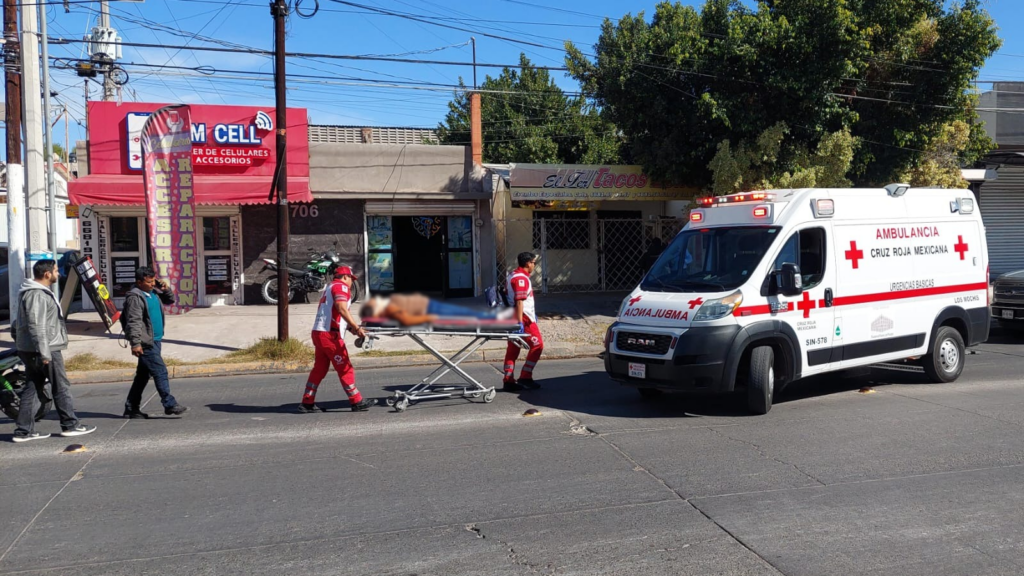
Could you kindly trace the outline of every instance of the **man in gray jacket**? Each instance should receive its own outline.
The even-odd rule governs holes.
[[[58,282],[59,274],[56,261],[51,259],[36,261],[33,267],[33,280],[26,280],[20,289],[17,319],[12,327],[19,356],[26,366],[26,373],[32,384],[25,387],[20,396],[20,408],[13,440],[19,442],[47,438],[51,435],[34,432],[34,417],[37,410],[36,402],[41,398],[48,400],[51,394],[59,414],[64,437],[79,436],[95,431],[96,427],[81,424],[74,411],[70,385],[66,375],[62,352],[68,345],[67,331],[59,303],[51,287]],[[48,379],[52,390],[47,390]]]
[[[124,417],[128,419],[145,419],[149,416],[141,411],[142,394],[151,376],[154,382],[166,415],[179,416],[189,409],[178,403],[171,393],[166,365],[162,357],[162,341],[164,334],[164,314],[162,305],[171,305],[175,302],[173,293],[165,283],[156,279],[155,270],[144,265],[136,270],[136,285],[126,296],[122,312],[121,321],[133,355],[138,358],[137,371],[125,404]]]

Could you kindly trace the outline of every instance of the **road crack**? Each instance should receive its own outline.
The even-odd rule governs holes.
[[[813,475],[804,470],[794,463],[788,462],[771,455],[761,446],[753,442],[731,436],[713,427],[704,427],[709,431],[726,439],[752,447],[761,457],[785,466],[791,467],[799,473],[821,486],[826,486],[827,484]]]
[[[555,570],[550,564],[543,566],[533,563],[527,560],[516,550],[512,544],[497,538],[492,539],[505,549],[507,559],[513,564],[525,568],[530,573],[537,573],[554,574]],[[487,535],[475,524],[467,524],[464,529],[474,534],[479,539],[488,539]]]

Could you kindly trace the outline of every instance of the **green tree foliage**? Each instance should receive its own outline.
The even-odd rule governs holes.
[[[593,60],[567,42],[567,64],[587,95],[624,134],[626,153],[658,180],[710,187],[719,192],[790,182],[884,184],[911,173],[939,175],[933,168],[914,171],[942,154],[945,173],[984,154],[992,145],[976,122],[976,98],[970,87],[984,61],[1000,46],[994,23],[977,0],[963,0],[948,6],[946,0],[761,0],[753,10],[734,0],[707,0],[701,10],[668,2],[659,4],[650,23],[641,14],[604,22]],[[957,121],[969,127],[966,141],[949,136]]]
[[[594,164],[619,162],[621,141],[614,127],[604,119],[598,110],[582,98],[570,98],[555,84],[547,70],[536,69],[525,56],[520,55],[520,70],[505,68],[497,78],[487,77],[480,86],[484,161],[496,163],[571,163]],[[444,121],[438,127],[438,137],[442,144],[470,144],[470,100],[468,92],[460,79],[461,88],[457,91]]]

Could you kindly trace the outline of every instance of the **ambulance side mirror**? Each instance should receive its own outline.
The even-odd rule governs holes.
[[[802,279],[799,266],[793,263],[784,263],[779,271],[778,269],[774,273],[776,292],[786,297],[799,296],[802,292]]]

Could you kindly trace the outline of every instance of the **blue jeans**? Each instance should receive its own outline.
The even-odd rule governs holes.
[[[73,409],[73,401],[61,351],[52,350],[50,363],[43,366],[40,354],[19,352],[19,356],[25,365],[28,381],[20,396],[20,409],[16,424],[15,435],[29,435],[34,431],[35,415],[38,409],[39,402],[45,402],[50,395],[59,414],[62,430],[66,431],[78,427],[79,421]],[[50,385],[50,391],[45,388]]]
[[[143,346],[143,355],[139,357],[136,374],[125,404],[126,411],[138,410],[141,404],[143,392],[151,376],[164,408],[170,408],[176,406],[177,402],[170,392],[167,368],[161,356],[161,341],[156,341],[153,346]]]
[[[493,319],[497,317],[497,313],[492,310],[480,310],[443,302],[431,299],[428,304],[427,315],[447,316],[470,317],[480,319]]]

